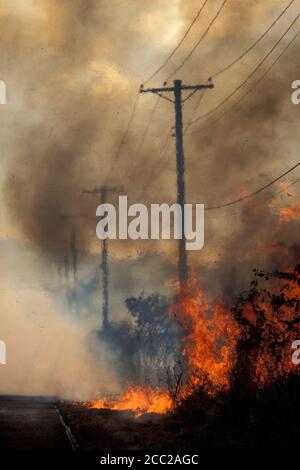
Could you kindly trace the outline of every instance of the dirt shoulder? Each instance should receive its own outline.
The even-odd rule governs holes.
[[[184,450],[190,447],[197,447],[195,440],[195,432],[198,437],[197,441],[199,442],[199,433],[203,433],[206,431],[202,425],[198,429],[186,427],[171,414],[166,416],[152,415],[145,415],[140,417],[136,417],[130,412],[101,409],[90,409],[79,404],[62,402],[58,405],[61,413],[65,421],[70,428],[80,448],[84,450],[120,450],[173,449]]]

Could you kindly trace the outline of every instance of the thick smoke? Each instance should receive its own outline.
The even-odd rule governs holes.
[[[144,130],[156,98],[152,94],[139,97],[136,114],[116,165],[112,167],[139,84],[157,67],[177,43],[199,7],[199,1],[126,1],[42,0],[38,1],[1,0],[1,78],[7,82],[8,103],[2,113],[1,137],[3,158],[1,183],[3,188],[1,239],[18,240],[24,248],[39,257],[33,268],[38,279],[40,272],[49,270],[49,264],[63,259],[69,253],[71,236],[76,230],[76,251],[79,278],[84,284],[84,298],[94,295],[92,305],[99,321],[98,271],[92,280],[87,273],[91,257],[95,260],[99,252],[99,244],[95,235],[97,196],[83,195],[82,190],[107,183],[123,185],[130,202],[172,202],[176,196],[173,128],[175,115],[171,104],[160,99],[154,119],[141,147]],[[297,127],[298,107],[291,105],[291,82],[299,77],[298,43],[296,41],[282,58],[238,106],[218,120],[219,112],[190,126],[185,136],[187,201],[212,205],[232,200],[265,184],[298,161]],[[277,184],[252,203],[248,202],[225,209],[207,212],[205,249],[188,255],[190,264],[198,268],[212,291],[221,289],[232,295],[247,282],[251,268],[274,266],[289,255],[291,264],[297,255],[295,240],[297,220],[282,224],[278,212],[281,206],[294,204],[299,193],[296,186],[278,196],[270,206],[270,198],[280,189]],[[229,0],[210,32],[177,76],[187,83],[201,83],[248,48],[283,9],[282,1],[248,2]],[[117,316],[126,316],[124,299],[141,291],[157,290],[176,275],[177,244],[172,242],[135,242],[110,242],[112,306]],[[215,88],[206,92],[196,115],[210,110],[244,80],[285,30],[299,11],[293,6],[267,37],[239,64],[214,80]],[[219,7],[221,2],[212,0],[182,46],[153,84],[158,86],[191,49]],[[266,64],[270,65],[300,26],[298,22]],[[184,105],[185,122],[189,121],[197,95]],[[52,270],[46,277],[48,283],[60,283]],[[160,153],[168,133],[166,154]],[[50,322],[65,322],[57,314]],[[24,320],[26,324],[27,312],[22,300]],[[285,180],[291,183],[297,176],[293,174]],[[263,67],[250,83],[263,74]],[[32,352],[37,341],[32,338]],[[61,329],[68,328],[68,319]],[[62,215],[77,215],[67,219]]]
[[[5,200],[14,224],[18,224],[26,238],[44,253],[64,252],[71,224],[61,222],[60,215],[67,213],[79,213],[88,218],[75,221],[79,232],[78,240],[82,251],[95,247],[94,216],[98,196],[82,196],[82,187],[104,184],[108,173],[111,181],[122,183],[132,200],[139,196],[144,185],[143,176],[156,165],[160,147],[162,123],[167,130],[173,119],[173,108],[164,102],[159,104],[157,116],[140,152],[136,154],[142,134],[139,118],[135,121],[114,172],[109,171],[131,106],[136,85],[146,74],[139,66],[139,60],[145,51],[158,48],[160,31],[154,31],[152,41],[148,44],[148,27],[140,24],[141,20],[156,14],[160,2],[152,2],[151,7],[132,2],[85,2],[77,0],[72,2],[35,2],[24,12],[18,2],[3,15],[3,70],[8,69],[8,82],[11,95],[16,88],[20,93],[19,113],[14,123],[15,139],[10,153],[5,188]],[[294,146],[297,134],[293,124],[297,111],[289,101],[290,82],[297,77],[296,47],[293,47],[257,88],[233,111],[214,124],[214,117],[191,127],[192,135],[186,137],[187,199],[207,203],[233,198],[278,173],[297,157],[288,149]],[[256,39],[283,7],[267,1],[264,6],[246,6],[234,1],[226,5],[215,26],[180,74],[191,83],[203,81]],[[295,15],[296,9],[292,9],[265,40],[241,64],[215,80],[215,89],[206,93],[200,111],[209,110],[241,81],[272,45]],[[175,167],[172,149],[174,145],[170,138],[167,168],[159,173],[148,193],[152,201],[159,187],[159,199],[175,199]],[[192,31],[190,36],[168,66],[171,70],[190,49],[219,6],[217,1],[212,3]],[[199,3],[188,6],[174,1],[178,9],[178,20],[184,30]],[[147,122],[149,109],[156,97],[142,96],[139,103],[138,115]],[[164,13],[167,28],[172,7]],[[12,71],[7,68],[13,56],[16,60]],[[203,124],[207,125],[205,132],[195,132]],[[127,245],[121,245],[121,251],[129,249]],[[185,111],[187,118],[190,112],[187,105]],[[284,131],[284,142],[279,138]]]

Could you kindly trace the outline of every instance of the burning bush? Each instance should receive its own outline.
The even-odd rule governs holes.
[[[139,338],[140,349],[152,359],[152,364],[161,369],[168,355],[166,347],[173,342],[164,344],[164,340],[170,340],[169,329],[175,317],[184,332],[182,354],[186,368],[185,374],[178,374],[175,389],[151,387],[151,384],[128,387],[117,401],[109,402],[104,399],[94,402],[90,405],[95,408],[106,407],[122,410],[134,410],[138,415],[147,412],[167,413],[179,403],[210,403],[211,408],[211,400],[224,395],[245,396],[288,378],[299,371],[291,361],[291,348],[293,341],[300,338],[299,294],[300,290],[300,264],[294,270],[276,271],[271,273],[255,270],[253,280],[248,291],[240,294],[232,310],[220,301],[213,305],[200,287],[197,279],[194,275],[177,294],[167,316],[166,304],[155,297],[146,300],[141,298],[127,300],[128,306],[136,319],[136,334]]]
[[[208,394],[212,395],[229,388],[230,374],[234,364],[236,347],[239,331],[238,327],[230,311],[220,301],[215,307],[209,301],[205,293],[199,286],[198,279],[194,275],[180,291],[176,296],[175,301],[170,310],[171,315],[175,316],[185,332],[184,345],[182,353],[186,360],[188,369],[186,384],[181,392],[181,397],[190,395],[195,387],[205,387]]]
[[[240,331],[240,336],[237,346],[237,365],[234,374],[239,387],[261,387],[280,378],[284,378],[297,371],[291,360],[291,346],[293,341],[300,338],[299,296],[300,292],[300,264],[293,270],[277,271],[270,273],[254,270],[254,278],[251,284],[250,290],[241,294],[232,310],[236,321],[239,325]]]

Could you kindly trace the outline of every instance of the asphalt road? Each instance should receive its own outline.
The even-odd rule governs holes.
[[[28,397],[0,397],[0,450],[72,450],[72,436],[68,436],[66,427],[56,407],[55,399],[51,399]]]

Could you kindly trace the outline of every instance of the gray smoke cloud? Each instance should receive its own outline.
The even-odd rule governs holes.
[[[99,243],[95,236],[97,196],[82,195],[82,189],[105,184],[123,184],[131,202],[173,202],[176,197],[175,143],[171,136],[174,123],[174,111],[171,104],[161,99],[142,147],[141,142],[156,98],[150,95],[140,96],[135,116],[118,160],[112,167],[139,85],[164,59],[186,29],[199,7],[199,1],[141,2],[134,0],[95,1],[71,0],[11,1],[1,0],[1,78],[7,83],[8,103],[1,111],[2,124],[0,134],[3,154],[1,184],[3,190],[1,240],[15,240],[36,258],[30,265],[34,279],[40,279],[40,273],[48,272],[42,286],[47,304],[46,286],[59,285],[60,279],[52,265],[69,255],[72,230],[76,232],[78,275],[85,286],[81,301],[90,302],[92,322],[83,305],[85,332],[98,324],[100,303],[98,263]],[[246,192],[251,192],[277,176],[298,161],[298,130],[296,125],[299,109],[291,103],[291,82],[300,76],[297,40],[266,76],[238,106],[218,120],[218,113],[191,126],[185,135],[187,201],[209,204],[221,203],[235,199]],[[247,284],[251,268],[293,263],[299,254],[295,234],[298,230],[297,199],[299,192],[297,185],[277,196],[272,203],[270,198],[282,188],[277,184],[255,200],[217,211],[207,212],[205,250],[189,254],[189,261],[201,274],[202,281],[213,293],[220,288],[231,295]],[[256,40],[283,8],[282,1],[246,2],[232,0],[227,3],[211,31],[176,77],[187,83],[206,82],[208,77],[231,61]],[[177,259],[177,242],[116,242],[110,243],[112,308],[117,318],[127,318],[123,299],[140,291],[160,290],[169,292],[168,281],[176,279]],[[295,4],[264,40],[239,64],[214,80],[215,88],[206,92],[195,116],[210,110],[244,80],[294,19],[300,8]],[[204,11],[185,42],[152,85],[160,85],[191,49],[219,7],[221,2],[214,0]],[[45,316],[65,328],[75,320],[66,312],[68,305],[53,319],[52,308],[47,307]],[[270,58],[265,67],[277,56],[299,27],[299,21]],[[184,120],[189,122],[197,95],[184,105]],[[295,208],[290,220],[280,218],[281,209],[288,206]],[[21,299],[19,310],[24,322],[27,317],[26,304]],[[85,337],[78,332],[80,348],[85,351]],[[75,214],[84,216],[62,220],[62,214]],[[14,270],[24,267],[22,260],[14,260]],[[289,183],[298,177],[295,173],[284,180]],[[168,136],[166,154],[160,153]],[[1,267],[1,278],[6,279],[6,269]],[[14,277],[12,282],[19,286],[23,281]],[[7,328],[16,320],[6,319]],[[88,390],[96,386],[93,378]],[[36,337],[31,342],[33,352]],[[48,391],[55,392],[52,383]]]

